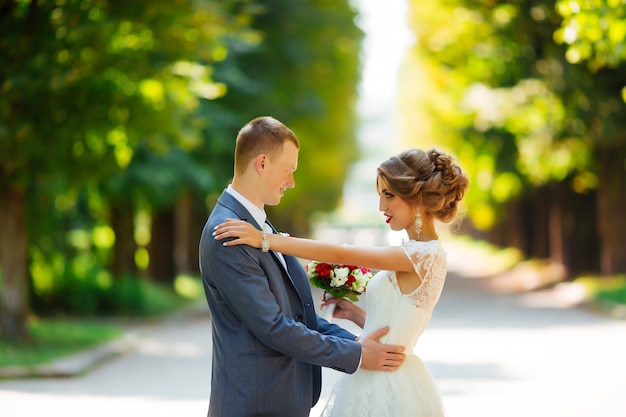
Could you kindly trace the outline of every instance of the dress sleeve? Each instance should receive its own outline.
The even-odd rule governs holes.
[[[432,312],[440,296],[444,283],[447,271],[447,264],[446,255],[438,241],[421,242],[417,241],[410,241],[405,243],[401,246],[405,253],[412,263],[415,271],[421,280],[420,286],[408,295],[409,299],[419,308],[425,308]]]

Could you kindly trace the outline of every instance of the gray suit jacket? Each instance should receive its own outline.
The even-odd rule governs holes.
[[[209,417],[235,417],[264,416],[305,417],[319,398],[321,386],[321,366],[328,367],[347,373],[353,373],[359,365],[361,348],[354,335],[316,315],[309,284],[305,271],[295,257],[284,256],[287,266],[286,271],[275,252],[265,252],[246,245],[227,247],[212,237],[213,228],[227,218],[237,218],[248,221],[260,229],[251,215],[231,194],[224,192],[220,197],[204,228],[200,242],[200,268],[207,300],[212,316],[212,331],[213,353]]]

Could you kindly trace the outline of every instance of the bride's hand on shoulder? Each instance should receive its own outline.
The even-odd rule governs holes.
[[[246,221],[235,219],[226,219],[226,222],[220,224],[214,228],[213,235],[216,240],[222,240],[228,238],[233,238],[235,239],[224,242],[224,246],[232,246],[244,244],[257,248],[261,248],[262,238],[262,232]]]

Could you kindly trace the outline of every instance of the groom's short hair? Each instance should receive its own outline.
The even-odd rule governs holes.
[[[284,141],[291,141],[299,150],[300,146],[299,142],[293,131],[281,122],[274,118],[269,116],[263,116],[253,119],[241,128],[236,139],[235,154],[235,171],[240,174],[244,173],[252,160],[260,154],[265,154],[271,157],[275,157],[282,152]]]

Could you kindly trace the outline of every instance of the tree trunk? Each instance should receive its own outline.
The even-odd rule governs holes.
[[[610,275],[626,272],[626,218],[625,214],[626,206],[626,145],[618,148],[603,148],[598,151],[599,161],[599,175],[597,201],[598,213],[598,231],[600,238],[600,262],[601,274]]]
[[[0,289],[0,326],[1,336],[7,340],[26,340],[30,338],[27,327],[27,318],[29,311],[29,300],[28,296],[29,280],[27,269],[27,242],[26,219],[25,213],[26,209],[26,200],[24,190],[8,187],[0,191],[0,262],[2,281]]]
[[[207,220],[207,214],[203,206],[199,204],[195,204],[193,208],[192,217],[192,227],[188,239],[190,250],[187,259],[188,263],[187,272],[196,276],[200,276],[199,263],[199,244],[203,228]]]
[[[550,254],[548,230],[549,224],[549,203],[550,193],[546,186],[534,191],[531,204],[533,209],[530,215],[531,219],[528,231],[530,235],[529,240],[529,257],[543,259],[548,258]]]
[[[548,222],[549,258],[552,263],[560,264],[564,264],[564,234],[563,230],[564,206],[565,204],[562,187],[563,187],[561,183],[556,183],[549,186],[550,192]]]
[[[527,236],[524,229],[524,221],[523,202],[519,200],[517,201],[513,201],[506,203],[506,211],[508,212],[510,217],[508,230],[506,235],[507,237],[507,245],[523,251],[527,245]]]
[[[565,261],[567,268],[570,273],[572,278],[580,275],[584,273],[596,273],[600,270],[599,251],[599,242],[596,225],[598,216],[597,217],[596,196],[595,192],[590,192],[587,194],[577,194],[570,190],[568,201],[565,205],[568,209],[564,224],[565,236]]]
[[[111,265],[111,271],[115,279],[125,277],[137,275],[137,269],[135,259],[135,254],[137,247],[134,237],[134,225],[133,218],[134,212],[130,209],[125,209],[113,205],[111,208],[111,225],[115,234],[115,244],[113,250],[113,257]]]
[[[151,239],[148,248],[150,259],[148,270],[149,277],[157,282],[173,284],[176,273],[176,269],[174,259],[174,211],[169,209],[153,214],[152,223]]]
[[[206,220],[206,214],[199,204],[195,200],[192,195],[184,195],[177,203],[175,211],[175,241],[174,256],[177,274],[186,274],[195,276],[199,276],[199,243],[203,227]]]

